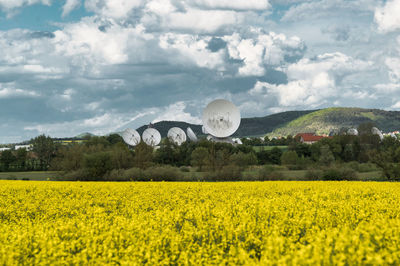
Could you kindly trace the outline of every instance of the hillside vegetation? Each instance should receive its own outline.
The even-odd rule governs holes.
[[[298,133],[310,132],[320,134],[328,134],[333,131],[336,132],[343,128],[358,127],[361,123],[371,122],[383,131],[388,132],[400,129],[400,111],[387,111],[376,109],[350,108],[335,107],[318,110],[290,111],[269,115],[262,117],[242,118],[239,129],[235,132],[234,136],[239,137],[258,136],[262,136],[266,134],[270,136],[280,136],[295,135]],[[185,130],[190,126],[196,134],[202,134],[201,129],[201,125],[190,124],[185,122],[169,121],[162,121],[153,124],[153,127],[160,131],[162,137],[166,137],[168,130],[172,127],[179,127]],[[137,129],[140,134],[148,127],[143,126]]]
[[[291,121],[282,126],[275,129],[268,134],[271,136],[278,136],[295,135],[301,132],[307,132],[321,134],[328,134],[331,132],[337,132],[342,128],[346,128],[357,127],[361,124],[370,122],[379,128],[384,132],[388,132],[400,129],[400,112],[396,111],[387,111],[376,109],[348,108],[326,108],[309,113]]]

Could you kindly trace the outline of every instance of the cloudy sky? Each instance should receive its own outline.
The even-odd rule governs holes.
[[[243,117],[261,116],[282,111],[312,109],[336,106],[347,106],[400,110],[400,0],[124,0],[0,0],[0,143],[18,142],[42,134],[58,137],[74,136],[83,132],[105,134],[161,120],[179,120],[199,124],[203,108],[213,99],[223,98],[233,101],[240,109]]]

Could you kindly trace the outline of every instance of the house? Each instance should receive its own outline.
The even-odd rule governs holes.
[[[311,144],[315,143],[324,138],[330,138],[332,137],[324,136],[320,136],[316,135],[313,133],[300,133],[295,136],[296,139],[299,139],[300,143]]]

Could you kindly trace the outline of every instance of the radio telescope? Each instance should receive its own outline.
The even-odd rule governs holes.
[[[136,130],[129,128],[126,128],[122,134],[122,137],[125,143],[126,143],[131,146],[135,146],[140,143],[141,139],[140,135],[139,134]]]
[[[186,141],[186,135],[184,131],[181,128],[177,127],[174,127],[170,128],[167,135],[170,140],[179,146]]]
[[[241,121],[240,112],[238,108],[234,104],[229,101],[221,99],[213,101],[207,105],[206,109],[203,112],[202,121],[206,132],[217,138],[226,138],[230,136],[237,130],[239,126]]]
[[[240,138],[232,138],[232,141],[236,144],[242,145],[243,144]]]
[[[207,135],[208,133],[203,124],[202,129],[202,133]]]
[[[159,131],[154,128],[148,128],[143,132],[142,137],[143,141],[148,145],[153,147],[158,145],[159,144],[161,140],[161,136],[159,132]]]
[[[188,127],[186,131],[187,135],[192,142],[197,142],[198,140],[196,135],[190,127]]]
[[[358,134],[359,134],[357,129],[353,128],[349,128],[351,129],[348,129],[347,134],[349,135],[358,136]]]
[[[381,141],[382,139],[383,141],[383,135],[381,131],[377,128],[376,127],[372,127],[371,129],[371,133],[374,135],[378,135]]]

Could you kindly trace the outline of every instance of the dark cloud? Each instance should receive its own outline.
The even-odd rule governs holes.
[[[46,38],[54,38],[55,36],[56,35],[52,32],[46,31],[35,31],[37,32],[33,32],[29,34],[29,37],[33,39]]]
[[[215,37],[213,37],[209,42],[207,47],[210,51],[215,52],[216,52],[226,47],[227,43],[223,40],[219,38]]]

